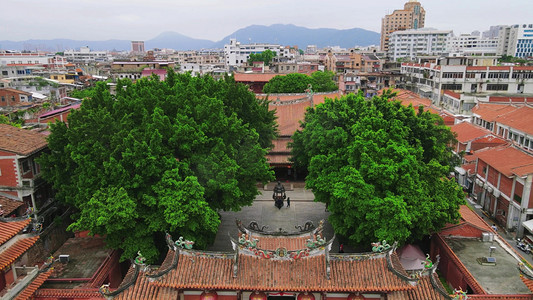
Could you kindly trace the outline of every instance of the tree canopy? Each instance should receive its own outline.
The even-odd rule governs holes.
[[[329,71],[322,72],[321,70],[313,73],[309,76],[305,74],[297,73],[291,73],[284,76],[280,75],[274,77],[264,86],[263,91],[265,93],[303,93],[307,88],[310,83],[314,92],[327,92],[334,91],[338,89],[337,85],[333,79],[335,75],[333,72]]]
[[[272,59],[276,56],[277,56],[276,52],[275,52],[268,49],[260,53],[252,53],[250,54],[248,60],[250,66],[251,64],[252,66],[253,62],[261,61],[265,63],[264,64],[268,66],[272,61]]]
[[[243,206],[251,204],[257,193],[256,182],[272,180],[273,176],[264,156],[276,132],[274,112],[268,110],[268,103],[257,99],[244,85],[235,83],[231,76],[217,81],[209,77],[192,77],[188,74],[177,74],[170,70],[163,83],[155,77],[139,80],[135,83],[125,79],[118,82],[116,95],[111,95],[103,82],[98,84],[90,98],[85,99],[80,109],[69,114],[69,126],[62,123],[52,124],[49,142],[50,153],[43,155],[39,162],[45,179],[53,184],[57,198],[79,209],[70,230],[89,230],[94,234],[105,235],[109,247],[124,249],[122,259],[134,257],[139,250],[152,263],[158,256],[157,243],[164,244],[164,231],[195,241],[197,247],[206,247],[214,237],[220,221],[216,210],[238,210]]]
[[[336,100],[330,100],[307,111],[302,128],[293,135],[292,158],[298,168],[307,168],[306,187],[313,189],[316,201],[325,202],[331,214],[329,219],[336,232],[346,236],[353,244],[366,244],[383,240],[403,242],[417,239],[441,229],[446,223],[456,221],[459,217],[458,208],[464,201],[464,194],[455,181],[446,178],[453,166],[453,154],[447,146],[455,139],[453,133],[443,124],[442,117],[420,109],[416,111],[411,107],[402,106],[399,101],[389,101],[392,93],[386,92],[383,96],[365,100],[361,93],[348,95]]]

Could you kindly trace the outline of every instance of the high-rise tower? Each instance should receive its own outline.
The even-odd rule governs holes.
[[[396,10],[391,14],[387,15],[382,19],[381,36],[381,51],[388,51],[389,45],[389,36],[391,32],[402,30],[423,28],[425,23],[425,11],[419,2],[414,0],[410,0],[404,4],[404,10]]]

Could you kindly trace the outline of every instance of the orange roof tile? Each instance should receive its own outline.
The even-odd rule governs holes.
[[[33,293],[38,298],[51,298],[66,299],[64,298],[71,299],[106,299],[99,292],[97,288],[80,288],[78,289],[39,289]]]
[[[533,295],[527,294],[504,295],[479,294],[468,294],[468,299],[492,300],[531,300],[533,299]]]
[[[283,76],[287,74],[266,73],[234,73],[234,78],[236,82],[267,82],[269,81],[273,78],[278,75],[279,75]]]
[[[492,122],[496,121],[499,117],[512,112],[518,109],[517,107],[505,104],[484,104],[480,103],[472,109],[473,114],[477,114],[484,120],[488,122]]]
[[[180,253],[178,267],[152,283],[156,286],[165,287],[171,287],[175,289],[228,290],[289,291],[297,292],[310,291],[347,292],[369,292],[373,291],[384,292],[408,290],[413,288],[409,283],[394,273],[388,268],[385,256],[341,255],[330,255],[331,272],[329,281],[326,276],[325,256],[320,255],[298,259],[282,260],[265,259],[250,255],[240,254],[238,260],[237,276],[233,278],[233,267],[234,257],[233,253],[225,254],[205,254],[195,251],[191,251],[184,253]],[[299,276],[291,276],[291,274],[299,274]],[[394,253],[395,260],[399,260]]]
[[[460,93],[455,92],[451,90],[444,90],[443,92],[444,94],[452,97],[456,99],[460,99]]]
[[[0,195],[0,201],[1,209],[4,213],[0,212],[0,216],[8,216],[15,210],[24,204],[22,201],[14,200]],[[1,232],[0,235],[1,237]]]
[[[28,238],[22,238],[8,248],[4,251],[0,253],[0,270],[4,270],[8,266],[15,261],[35,243],[39,238],[39,236],[36,236]]]
[[[462,221],[473,225],[481,229],[491,232],[493,232],[493,230],[478,214],[474,212],[466,205],[461,205],[459,211],[460,212]]]
[[[533,156],[525,153],[524,152],[513,147],[498,147],[489,149],[485,151],[481,151],[477,153],[478,159],[482,160],[488,164],[491,167],[495,169],[507,177],[511,177],[512,175],[523,176],[533,173]]]
[[[14,300],[24,300],[31,299],[34,293],[50,276],[52,272],[52,269],[51,269],[47,271],[39,274],[27,287],[18,294]]]
[[[308,235],[304,237],[287,238],[283,236],[276,237],[272,236],[267,237],[263,236],[262,237],[254,236],[253,237],[258,239],[257,247],[261,249],[274,250],[283,247],[287,249],[288,251],[292,251],[306,248],[306,241],[311,237]]]
[[[0,124],[0,136],[2,137],[0,140],[0,149],[3,150],[26,156],[36,152],[46,147],[47,143],[45,136],[39,133],[14,127],[9,125],[4,124]]]
[[[487,70],[487,67],[485,66],[467,66],[466,69],[468,71],[473,70],[471,71]]]
[[[529,134],[533,134],[533,108],[527,106],[523,106],[514,110],[510,113],[501,116],[496,119],[497,122],[508,126]]]
[[[529,290],[533,292],[533,280],[532,280],[525,276],[521,274],[520,273],[520,278],[524,283]]]
[[[451,131],[457,133],[457,140],[462,143],[467,143],[471,141],[491,134],[490,130],[474,125],[469,122],[464,122],[451,126]]]
[[[450,299],[446,296],[438,292],[437,287],[432,284],[430,276],[433,276],[435,284],[438,284],[438,288],[441,288],[444,292],[444,289],[438,278],[437,274],[422,276],[417,284],[415,289],[406,291],[400,291],[391,293],[387,295],[387,300],[418,300],[422,299],[427,300],[445,300]]]
[[[10,222],[4,222],[0,221],[0,245],[4,244],[6,242],[18,233],[25,227],[29,224],[31,220],[29,219],[25,219],[25,220]]]

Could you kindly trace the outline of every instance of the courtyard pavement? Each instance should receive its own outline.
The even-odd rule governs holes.
[[[257,196],[252,205],[247,207],[243,207],[240,212],[228,212],[220,211],[221,219],[221,223],[214,244],[209,247],[208,250],[215,251],[232,251],[231,244],[228,234],[235,238],[237,237],[238,231],[235,220],[241,220],[243,224],[247,227],[251,221],[256,221],[260,227],[264,225],[268,225],[267,231],[278,231],[281,227],[284,231],[291,232],[299,231],[294,227],[298,225],[303,226],[306,221],[312,221],[316,227],[321,219],[326,220],[323,233],[328,240],[332,238],[334,234],[333,227],[326,221],[330,213],[325,211],[325,204],[314,202],[314,196],[312,191],[301,188],[295,188],[286,192],[287,197],[290,197],[291,202],[290,207],[286,206],[287,202],[285,200],[285,206],[279,209],[274,206],[274,201],[272,198],[272,191],[260,189],[261,194]],[[339,242],[336,238],[332,246],[332,252],[338,252],[339,246]],[[350,250],[345,244],[344,249],[348,253]]]

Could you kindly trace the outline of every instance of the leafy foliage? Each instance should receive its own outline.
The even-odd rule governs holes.
[[[453,154],[447,146],[454,140],[454,136],[439,116],[426,112],[422,108],[417,112],[411,107],[402,106],[398,101],[388,101],[392,94],[387,92],[381,97],[375,97],[371,100],[365,100],[361,94],[345,96],[337,100],[329,100],[307,111],[302,127],[293,137],[292,158],[297,167],[307,168],[309,172],[306,181],[307,187],[313,189],[317,201],[326,203],[331,214],[330,221],[336,232],[346,236],[354,243],[368,243],[383,239],[402,242],[420,238],[441,228],[447,223],[459,219],[458,206],[464,203],[464,196],[460,187],[452,180],[446,178],[452,168]]]
[[[188,74],[179,74],[169,71],[166,81],[161,82],[156,78],[138,80],[135,84],[126,79],[118,82],[116,96],[111,95],[104,83],[98,83],[90,97],[85,99],[79,111],[73,111],[69,116],[69,128],[63,123],[52,124],[48,142],[51,153],[40,158],[44,178],[53,184],[57,198],[78,208],[79,212],[69,229],[76,230],[89,230],[94,234],[105,235],[109,246],[124,249],[123,259],[134,257],[139,249],[151,262],[158,257],[157,245],[164,242],[162,233],[166,231],[195,241],[199,248],[209,244],[216,233],[220,221],[216,210],[239,210],[241,206],[250,205],[257,194],[256,182],[271,180],[273,176],[266,162],[265,155],[276,130],[274,112],[268,111],[268,102],[259,102],[245,86],[235,83],[231,77],[216,81],[210,77],[192,77]]]
[[[285,75],[278,75],[273,78],[264,86],[263,91],[265,93],[304,93],[310,83],[314,92],[328,92],[337,90],[338,88],[334,80],[334,73],[330,71],[322,72],[323,71],[318,71],[311,74],[311,76],[299,73],[293,73]]]
[[[248,61],[250,66],[255,62],[261,61],[265,63],[264,64],[268,66],[272,61],[273,58],[277,55],[276,52],[275,52],[268,49],[260,53],[251,53],[249,56]]]

